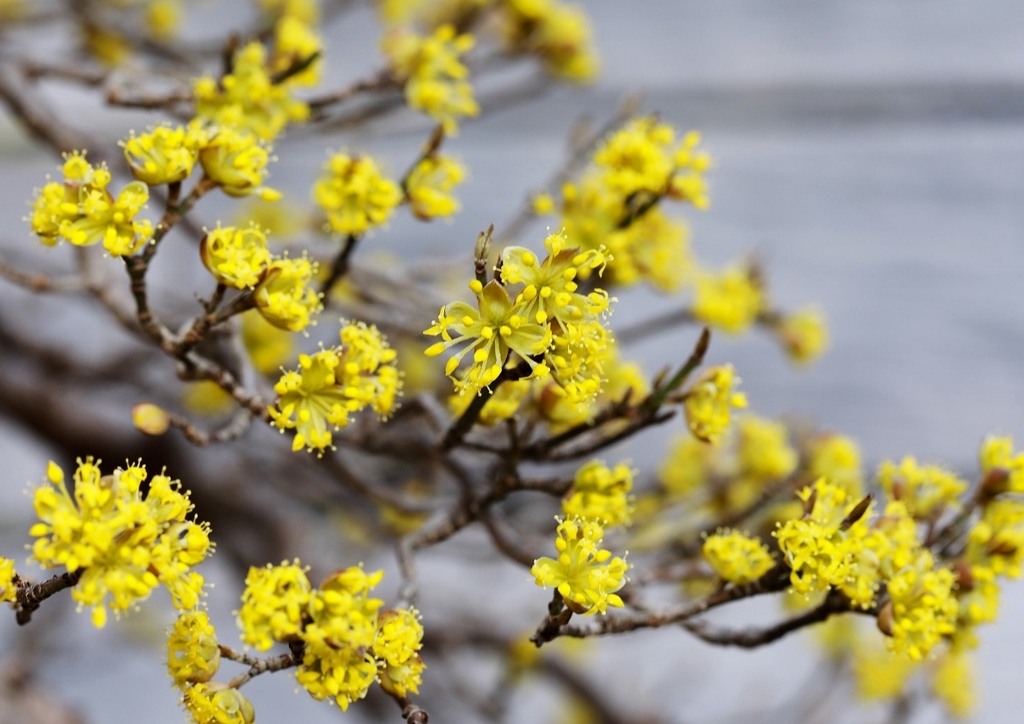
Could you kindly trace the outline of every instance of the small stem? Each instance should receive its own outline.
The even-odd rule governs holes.
[[[188,329],[175,344],[173,355],[179,357],[194,348],[206,335],[210,329],[226,321],[235,315],[243,313],[255,307],[255,296],[250,292],[246,292],[236,298],[224,308],[218,311],[210,311],[196,318]],[[217,306],[217,291],[206,306]],[[218,285],[218,290],[222,290],[224,285]]]
[[[573,611],[565,606],[564,601],[560,593],[556,590],[548,607],[548,615],[538,628],[530,640],[539,648],[545,643],[552,641],[559,635],[560,629],[570,621]]]
[[[710,343],[710,331],[708,327],[704,327],[698,340],[688,360],[672,378],[646,400],[640,408],[651,413],[660,407],[671,392],[683,384],[688,376],[698,367],[702,364]]]
[[[319,291],[323,295],[327,295],[334,285],[346,275],[349,268],[351,256],[358,242],[360,237],[354,234],[349,234],[345,239],[343,248],[335,258],[330,273],[321,285]]]
[[[46,581],[36,584],[23,587],[19,584],[16,596],[16,620],[19,626],[26,625],[31,619],[33,612],[38,608],[42,601],[67,588],[71,588],[77,584],[85,572],[85,568],[80,568],[74,572],[67,572],[57,575]],[[20,583],[20,580],[16,579],[16,583]]]
[[[265,659],[258,659],[250,666],[249,670],[235,677],[228,682],[227,687],[237,689],[244,685],[254,677],[267,672],[274,672],[296,667],[300,662],[293,654],[289,653]]]
[[[501,375],[489,387],[485,387],[477,394],[463,413],[453,425],[448,429],[441,443],[441,450],[446,451],[458,446],[466,434],[473,426],[478,418],[480,413],[502,381]]]
[[[295,76],[307,69],[322,56],[320,51],[316,51],[304,58],[297,59],[286,68],[273,75],[270,80],[272,85],[278,85]]]
[[[83,278],[77,274],[64,277],[54,277],[46,274],[26,272],[20,270],[11,265],[0,255],[0,276],[29,291],[36,293],[54,292],[59,293],[74,293],[86,291],[87,287]]]
[[[238,411],[225,425],[211,432],[207,432],[199,428],[187,419],[181,416],[170,414],[168,420],[170,426],[179,429],[187,440],[198,447],[204,447],[214,444],[232,441],[241,437],[249,428],[253,418],[253,412],[247,408]]]

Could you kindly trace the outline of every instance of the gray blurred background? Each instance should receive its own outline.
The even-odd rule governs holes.
[[[832,349],[809,369],[795,370],[765,334],[715,338],[709,360],[735,363],[754,411],[765,416],[789,415],[850,435],[860,443],[868,464],[909,454],[971,473],[980,440],[987,433],[1014,434],[1024,443],[1024,317],[1021,288],[1024,264],[1024,5],[1014,0],[693,1],[663,0],[631,3],[604,0],[587,3],[604,69],[592,88],[560,88],[466,127],[448,147],[464,159],[474,179],[461,191],[464,211],[452,224],[417,225],[400,219],[364,246],[426,260],[467,252],[478,230],[509,217],[527,190],[543,183],[564,154],[566,134],[580,114],[609,115],[627,91],[643,90],[645,107],[681,129],[698,128],[715,160],[710,211],[686,214],[698,258],[716,267],[753,249],[765,262],[773,299],[785,309],[815,301],[828,315]],[[817,666],[811,645],[795,636],[758,652],[714,649],[673,630],[593,643],[588,666],[602,686],[671,705],[685,722],[790,721],[784,707]],[[144,643],[158,640],[162,611],[149,609],[98,634],[63,601],[53,620],[74,619],[60,634],[74,648],[43,667],[44,680],[91,722],[121,723],[179,721],[173,689]],[[303,199],[326,148],[352,147],[389,159],[392,170],[403,169],[428,126],[409,113],[359,131],[284,140],[271,182]],[[24,217],[27,200],[57,162],[0,117],[0,251],[14,262],[59,264],[67,249],[37,254]],[[983,629],[977,656],[981,722],[1016,722],[1024,629],[1024,587],[1007,583],[999,622]],[[35,441],[1,421],[3,539],[8,555],[24,542],[30,508],[24,484],[42,477],[48,452]],[[328,32],[328,88],[377,64],[371,11],[360,7]],[[339,711],[299,693],[289,675],[265,676],[247,687],[262,722],[337,720]],[[152,121],[151,115],[104,111],[84,94],[58,89],[53,97],[82,127],[113,140]],[[613,324],[625,326],[673,303],[647,291],[621,293]],[[643,358],[650,371],[675,360],[691,336],[678,332],[678,344],[643,343],[626,352]],[[613,452],[652,469],[675,427]],[[221,581],[209,604],[215,621],[227,628],[238,599],[229,579]],[[550,692],[540,691],[511,721],[553,721]],[[103,335],[58,323],[70,343],[103,347]],[[43,302],[3,285],[0,302],[38,311]],[[774,606],[727,611],[730,623],[772,618]],[[0,623],[4,652],[32,631],[16,631],[10,615]],[[881,712],[867,708],[819,720],[880,721]],[[199,4],[196,15],[223,22],[228,3]],[[213,225],[218,208],[204,203],[198,218]],[[937,709],[925,709],[915,721],[941,721]],[[536,619],[545,602],[526,589]],[[358,704],[344,718],[361,721]]]

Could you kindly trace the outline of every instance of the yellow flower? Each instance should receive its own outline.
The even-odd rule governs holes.
[[[897,572],[886,584],[890,599],[891,611],[890,633],[886,643],[890,649],[917,661],[923,660],[943,637],[951,635],[956,629],[958,603],[952,592],[956,582],[953,573],[945,568],[936,568],[932,554],[927,550],[920,549],[909,564]]]
[[[798,461],[796,450],[789,445],[788,439],[789,433],[784,424],[745,414],[739,421],[739,444],[738,455],[741,474],[753,477],[759,480],[768,481],[783,479],[796,469]]]
[[[202,593],[203,577],[190,570],[205,558],[212,546],[209,537],[209,526],[185,520],[192,507],[187,494],[179,491],[180,484],[164,475],[151,476],[145,496],[141,490],[148,477],[145,468],[137,464],[104,476],[90,457],[80,462],[74,474],[73,494],[68,491],[62,469],[50,462],[45,483],[34,491],[34,506],[40,522],[33,525],[29,533],[37,539],[32,547],[33,557],[45,568],[64,566],[71,572],[86,569],[71,595],[79,604],[93,608],[93,625],[101,628],[107,620],[107,604],[117,613],[132,609],[162,583],[171,594],[174,606],[182,610],[195,608]]]
[[[219,226],[204,236],[200,244],[200,255],[202,262],[219,283],[239,289],[253,288],[261,278],[271,260],[265,234],[258,227],[239,228],[231,226],[222,228]]]
[[[982,565],[990,569],[998,576],[1016,578],[1020,576],[1022,564],[1024,560],[1024,502],[1016,499],[1001,498],[988,503],[985,507],[983,515],[969,531],[967,545],[967,559],[974,565]]]
[[[312,587],[306,575],[306,571],[296,559],[292,564],[284,562],[277,566],[268,565],[263,568],[250,567],[245,580],[245,589],[242,594],[242,606],[238,613],[237,620],[242,633],[242,640],[261,651],[268,651],[275,642],[286,642],[294,640],[301,634],[304,624],[303,618],[312,595]]]
[[[747,404],[746,398],[742,393],[734,392],[734,386],[740,382],[731,364],[707,369],[694,383],[686,393],[683,405],[688,426],[695,437],[703,442],[717,444],[730,425],[732,408],[745,408]]]
[[[199,159],[206,175],[227,194],[234,197],[240,197],[256,194],[267,200],[276,199],[278,195],[277,191],[261,186],[267,174],[266,167],[270,160],[269,147],[250,132],[227,126],[218,126],[211,131],[209,139],[200,150]]]
[[[600,548],[604,530],[599,523],[574,518],[559,522],[555,543],[558,559],[544,557],[536,560],[531,570],[538,586],[556,588],[567,606],[574,612],[590,615],[600,612],[605,615],[608,606],[622,607],[624,603],[616,593],[626,582],[625,574],[629,567],[624,558],[612,557],[611,552]]]
[[[474,36],[467,34],[457,35],[454,26],[442,25],[430,36],[420,36],[409,31],[396,29],[383,38],[383,50],[389,59],[394,74],[404,82],[406,99],[411,107],[426,113],[441,123],[449,136],[458,132],[458,118],[478,115],[479,107],[473,96],[473,89],[468,80],[469,70],[460,60],[475,44]]]
[[[877,475],[880,484],[890,499],[902,501],[913,516],[919,519],[926,519],[945,509],[958,507],[958,498],[967,488],[967,483],[951,472],[934,465],[919,465],[914,457],[907,456],[897,465],[887,459],[880,464]]]
[[[367,156],[353,156],[340,152],[331,156],[324,168],[324,173],[314,186],[313,191],[314,200],[324,211],[327,217],[327,228],[333,232],[345,235],[359,235],[372,228],[385,224],[403,197],[397,184],[383,176],[374,160]]]
[[[856,443],[848,437],[833,433],[829,433],[814,438],[810,443],[808,473],[813,478],[826,478],[829,482],[845,489],[847,493],[853,497],[860,497],[863,486],[863,476],[860,453]]]
[[[263,375],[271,375],[279,371],[285,362],[295,357],[295,339],[292,333],[271,324],[255,310],[241,315],[241,330],[242,342],[251,359],[254,368]]]
[[[253,134],[263,141],[270,141],[279,135],[288,124],[305,121],[309,115],[309,108],[307,104],[292,97],[290,83],[274,83],[268,68],[267,50],[260,42],[251,42],[239,49],[234,55],[231,72],[218,81],[207,75],[193,82],[197,117],[221,127],[228,126]]]
[[[428,220],[438,217],[452,216],[459,211],[459,203],[452,193],[453,188],[462,183],[465,177],[465,169],[459,162],[445,156],[432,155],[420,160],[409,174],[406,183],[406,191],[413,213],[422,220]]]
[[[377,663],[370,652],[377,634],[378,612],[384,602],[368,595],[383,577],[382,570],[368,575],[361,567],[351,567],[331,574],[314,592],[308,608],[312,621],[305,628],[302,637],[306,644],[303,660],[296,673],[296,680],[316,699],[332,698],[344,711],[353,701],[363,698],[378,675]]]
[[[977,705],[977,696],[974,673],[970,660],[967,655],[948,652],[941,658],[935,671],[932,686],[933,693],[942,702],[949,713],[957,718],[965,718],[971,715]]]
[[[1015,453],[1012,438],[1008,436],[1003,437],[990,435],[984,439],[979,454],[979,458],[981,470],[986,479],[986,487],[992,495],[1007,492],[1024,493],[1024,453],[1019,452]]]
[[[791,360],[798,364],[806,364],[818,358],[828,348],[828,332],[823,314],[816,309],[812,308],[785,315],[773,328]]]
[[[667,493],[676,496],[686,496],[702,489],[709,479],[718,453],[717,449],[704,443],[688,433],[678,436],[672,443],[670,449],[658,473],[658,479]]]
[[[220,663],[220,652],[214,627],[210,622],[206,612],[195,610],[180,613],[168,635],[168,670],[176,685],[207,682],[216,674]]]
[[[785,561],[791,570],[790,581],[795,591],[806,596],[817,592],[823,592],[832,587],[841,588],[857,604],[866,608],[872,603],[880,574],[874,566],[861,565],[863,552],[872,545],[884,542],[885,535],[876,535],[869,539],[869,530],[866,519],[868,509],[860,508],[860,518],[851,524],[846,522],[847,516],[864,503],[851,498],[845,490],[820,478],[812,485],[801,490],[798,495],[808,510],[802,519],[782,522],[774,533]]]
[[[183,705],[195,724],[252,724],[255,720],[255,712],[250,702],[238,690],[217,682],[190,684],[183,688]]]
[[[719,275],[700,273],[697,278],[695,298],[693,304],[693,314],[698,321],[716,327],[733,334],[742,332],[753,324],[762,308],[764,301],[762,292],[749,270],[732,266]]]
[[[393,411],[402,381],[395,365],[396,354],[376,327],[356,323],[344,324],[340,335],[341,346],[322,350],[312,355],[300,355],[298,370],[285,372],[274,387],[279,399],[269,410],[273,424],[282,430],[295,429],[292,450],[306,449],[320,452],[332,446],[333,436],[331,431],[347,426],[351,415],[369,406],[383,418]]]
[[[14,602],[16,599],[18,588],[13,581],[17,575],[13,560],[4,557],[0,557],[0,602]]]
[[[593,158],[595,166],[602,172],[605,185],[623,198],[639,194],[659,196],[667,193],[675,165],[670,148],[674,140],[674,132],[671,126],[660,122],[654,117],[646,117],[632,120],[609,137],[596,151]]]
[[[473,363],[463,379],[463,391],[474,394],[494,381],[500,373],[511,351],[526,360],[545,351],[550,345],[550,332],[546,326],[531,322],[515,308],[505,288],[496,279],[483,286],[476,279],[469,285],[477,296],[478,310],[463,302],[454,302],[442,308],[435,323],[423,333],[432,336],[440,335],[443,339],[426,350],[427,356],[434,357],[454,346],[470,343],[446,362],[446,374],[452,375],[465,355],[471,351]]]
[[[512,50],[535,54],[543,61],[547,71],[556,77],[575,82],[587,82],[597,74],[598,64],[593,45],[592,35],[587,16],[580,7],[551,0],[508,0],[501,4],[504,14],[502,31],[506,45]]]
[[[150,186],[154,186],[182,181],[190,175],[198,157],[199,149],[206,143],[206,131],[197,123],[193,122],[186,126],[158,126],[148,133],[137,136],[133,134],[125,141],[121,142],[127,162],[134,177]]]
[[[115,197],[108,188],[112,176],[105,166],[94,167],[86,161],[84,152],[65,154],[64,183],[50,182],[42,188],[33,205],[33,212],[29,218],[33,230],[44,245],[53,246],[63,238],[75,246],[90,246],[101,242],[105,250],[112,255],[121,256],[133,253],[153,236],[151,221],[134,219],[148,202],[148,187],[143,183],[136,181],[130,183]]]
[[[758,579],[770,570],[774,563],[773,557],[764,543],[757,539],[745,535],[736,531],[721,530],[715,534],[707,537],[704,542],[702,550],[705,559],[723,580],[736,584],[744,584]]]
[[[385,610],[378,618],[378,626],[372,649],[373,656],[377,659],[380,681],[385,691],[401,697],[417,693],[425,666],[418,652],[422,646],[423,629],[416,610]]]
[[[501,385],[488,400],[478,416],[478,424],[486,426],[492,426],[515,416],[528,396],[532,384],[530,380],[514,380]],[[448,399],[448,405],[453,415],[461,415],[469,406],[474,399],[472,395],[454,393]]]
[[[145,19],[147,31],[152,38],[159,41],[166,41],[171,40],[176,36],[181,24],[181,11],[180,0],[152,0],[146,7]]]
[[[304,256],[294,259],[285,257],[272,260],[268,265],[265,273],[255,288],[254,295],[257,309],[267,322],[279,328],[294,332],[302,331],[313,322],[312,317],[322,310],[321,296],[311,285],[317,271],[317,264]]]
[[[310,25],[293,15],[285,15],[274,25],[274,49],[268,64],[268,72],[273,76],[288,71],[298,63],[304,63],[315,54],[322,56],[323,47],[320,38],[313,30]],[[319,83],[323,64],[322,57],[319,57],[298,73],[291,73],[284,83],[291,86],[313,86]]]
[[[885,647],[860,645],[854,648],[853,671],[857,693],[863,701],[887,700],[894,699],[902,694],[910,678],[920,667],[919,662],[894,654]]]
[[[619,463],[611,469],[599,460],[593,460],[580,467],[575,476],[574,484],[568,497],[563,501],[562,508],[565,517],[597,521],[606,527],[630,524],[632,516],[633,504],[630,494],[632,489],[633,472],[627,465]]]

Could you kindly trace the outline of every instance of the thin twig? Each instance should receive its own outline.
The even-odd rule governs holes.
[[[17,590],[16,597],[16,621],[19,625],[23,626],[29,623],[35,610],[39,608],[41,602],[63,590],[74,587],[85,573],[85,568],[80,568],[73,572],[67,572],[55,576],[45,581],[32,585],[20,585],[20,579],[16,579]]]

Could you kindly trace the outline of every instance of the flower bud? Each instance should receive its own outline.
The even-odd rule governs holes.
[[[887,601],[880,610],[876,620],[876,624],[879,631],[887,637],[893,637],[893,621],[894,615],[893,606],[891,601]]]
[[[208,685],[209,701],[215,711],[214,720],[218,722],[224,722],[230,724],[252,724],[255,720],[255,713],[253,707],[246,697],[237,689],[215,682]]]
[[[155,436],[163,435],[168,430],[170,422],[170,416],[163,408],[151,403],[140,403],[132,408],[132,417],[133,423],[138,430],[146,435]]]

